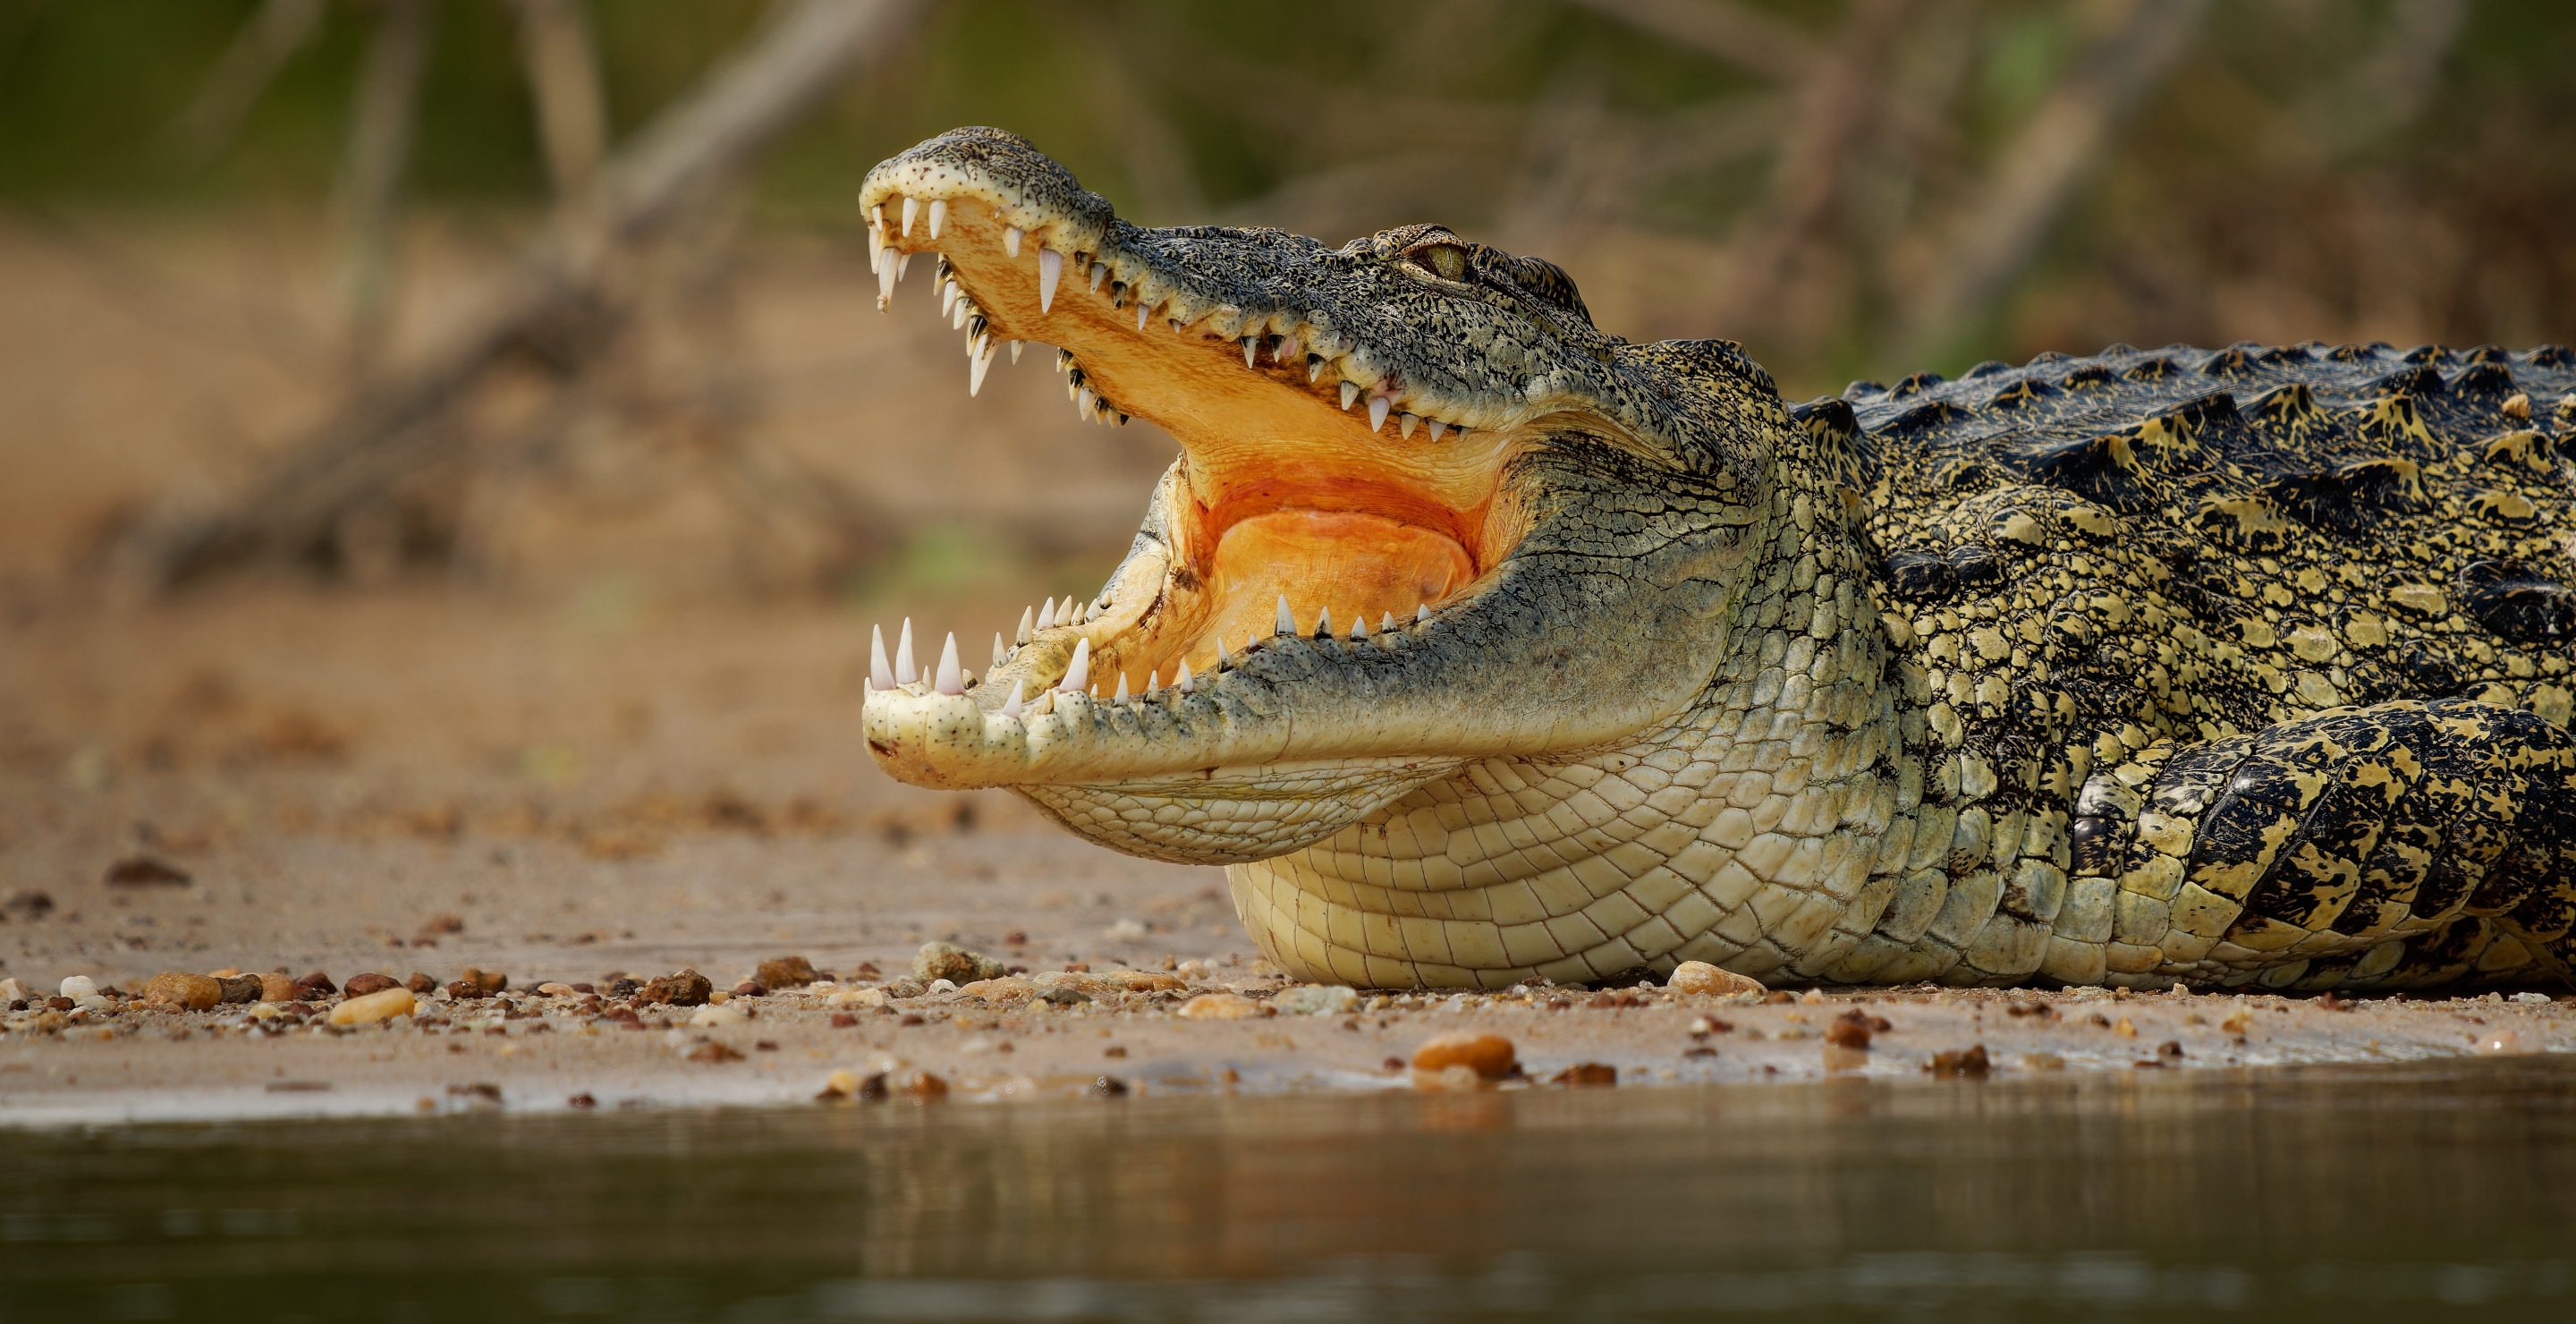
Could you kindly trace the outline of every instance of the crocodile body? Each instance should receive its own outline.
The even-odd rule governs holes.
[[[957,130],[876,167],[861,193],[889,297],[908,253],[934,250],[942,308],[967,331],[975,381],[1005,341],[1050,343],[1086,416],[1152,419],[1182,442],[1129,556],[1100,595],[998,638],[987,674],[876,656],[865,724],[878,765],[921,786],[1010,786],[1082,836],[1138,855],[1227,865],[1238,913],[1265,955],[1296,975],[1368,986],[1499,986],[1537,975],[1570,982],[1703,959],[1772,982],[2225,984],[2300,989],[2398,987],[2564,973],[2576,924],[2576,595],[2565,588],[2576,360],[2567,351],[2330,346],[2128,349],[1915,377],[1793,407],[1730,341],[1630,343],[1597,330],[1563,272],[1421,225],[1331,248],[1272,230],[1135,228],[1024,141],[996,130]]]

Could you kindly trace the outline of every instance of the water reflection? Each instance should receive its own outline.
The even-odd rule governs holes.
[[[909,1107],[168,1127],[0,1135],[0,1318],[179,1318],[228,1308],[401,1318],[752,1320],[1674,1319],[1741,1313],[1833,1319],[2408,1318],[2457,1308],[2491,1318],[2565,1317],[2576,1304],[2576,1062],[2530,1058],[2432,1067],[2005,1081],[1424,1096],[1096,1102],[1085,1106]]]

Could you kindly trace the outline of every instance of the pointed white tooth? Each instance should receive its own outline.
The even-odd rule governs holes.
[[[1149,680],[1146,695],[1149,700],[1158,697],[1161,689],[1159,681],[1159,669],[1149,670]]]
[[[1436,443],[1440,440],[1447,427],[1446,423],[1436,419],[1429,421],[1429,440]]]
[[[1140,301],[1137,307],[1137,314],[1136,329],[1141,333],[1145,328],[1150,311],[1149,307]]]
[[[1005,227],[1004,238],[1005,247],[1008,255],[1015,258],[1019,255],[1025,233],[1016,226]]]
[[[961,288],[956,280],[951,279],[943,282],[939,287],[940,307],[943,316],[950,315],[954,310]]]
[[[980,345],[981,352],[973,358],[970,373],[970,397],[979,394],[981,385],[993,361],[994,347],[989,332],[982,339]]]
[[[1320,612],[1316,633],[1317,637],[1330,638],[1333,632],[1328,606]]]
[[[898,684],[911,684],[919,677],[913,661],[911,620],[907,617],[902,624],[895,660],[894,676]]]
[[[998,668],[1005,664],[1008,658],[1008,651],[1003,635],[998,632],[994,635],[991,668]]]
[[[1194,691],[1195,683],[1186,659],[1180,662],[1174,688],[1185,695]]]
[[[1246,368],[1254,368],[1258,339],[1248,336],[1241,341]]]
[[[1038,610],[1030,629],[1041,631],[1051,628],[1053,624],[1053,599],[1049,597]]]
[[[1369,633],[1364,612],[1355,613],[1349,637],[1355,641],[1363,641],[1369,637]]]
[[[1069,692],[1086,692],[1089,687],[1089,665],[1090,653],[1088,639],[1079,639],[1068,669],[1058,689]]]
[[[1216,668],[1221,671],[1227,668],[1231,663],[1231,659],[1224,642],[1221,637],[1217,642],[1217,650]]]
[[[1392,633],[1397,627],[1391,611],[1382,613],[1379,629],[1381,634]]]
[[[1038,627],[1036,620],[1034,607],[1025,608],[1015,636],[1015,642],[1020,645],[1025,645],[1031,641],[1034,629]]]
[[[1415,619],[1416,623],[1426,622],[1430,616],[1427,604],[1418,604]]]
[[[1402,414],[1399,419],[1399,427],[1400,437],[1408,440],[1421,420],[1415,415],[1408,412]]]
[[[952,696],[962,694],[964,686],[957,651],[954,633],[950,632],[946,638],[936,673],[934,687],[937,693]]]
[[[939,238],[946,217],[947,205],[945,199],[935,200],[930,204],[927,215],[928,237],[933,240]]]
[[[903,200],[901,212],[901,233],[906,238],[910,237],[919,209],[919,202],[915,199],[907,197]]]
[[[896,266],[898,282],[908,274],[908,265],[914,253],[906,250],[899,259]]]
[[[1012,693],[1000,711],[1002,716],[1009,718],[1019,718],[1023,711],[1024,680],[1015,680]]]
[[[869,241],[869,253],[870,271],[876,271],[885,247],[884,233],[878,226],[872,225],[868,227]]]
[[[1097,620],[1103,613],[1104,609],[1102,605],[1096,602],[1090,605],[1083,619],[1088,622]]]
[[[1062,274],[1063,256],[1051,248],[1042,247],[1038,256],[1039,288],[1042,314],[1051,311],[1051,303]]]
[[[882,233],[886,229],[888,224],[882,203],[872,206],[871,211],[872,228]]]
[[[1286,596],[1283,594],[1278,597],[1274,633],[1284,635],[1294,634],[1298,630]]]
[[[1318,380],[1325,365],[1323,359],[1317,358],[1310,362],[1308,372],[1310,384]]]
[[[1122,669],[1119,675],[1117,687],[1113,699],[1113,703],[1122,705],[1129,701],[1130,695],[1127,677]]]
[[[881,626],[872,626],[870,669],[869,681],[873,688],[879,690],[892,690],[896,684],[893,672],[888,662]]]
[[[1078,415],[1087,421],[1092,417],[1097,398],[1096,393],[1086,384],[1078,390],[1077,401]]]
[[[1346,411],[1350,409],[1361,393],[1361,388],[1355,383],[1344,381],[1340,386],[1341,408]]]
[[[964,300],[959,300],[954,304],[950,314],[951,318],[952,330],[963,330],[970,314],[969,308]]]
[[[1108,269],[1105,264],[1093,263],[1089,270],[1089,287],[1092,292],[1097,292],[1108,273]]]
[[[1011,361],[1015,364],[1020,360],[1023,344],[1021,340],[1010,340],[1008,346]]]
[[[1385,396],[1373,396],[1369,402],[1369,416],[1372,433],[1382,430],[1390,409],[1390,403]]]
[[[877,303],[880,312],[886,310],[890,303],[891,294],[898,280],[899,256],[890,252],[881,258],[878,270],[879,289]]]

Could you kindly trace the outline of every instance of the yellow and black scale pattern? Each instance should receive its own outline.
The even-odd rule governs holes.
[[[2555,345],[2527,352],[2311,345],[2106,350],[2088,359],[2046,354],[2019,368],[1989,362],[1950,382],[1929,373],[1793,408],[1814,460],[1837,474],[1863,552],[1884,565],[1873,593],[1890,646],[1887,678],[1921,716],[1907,734],[1939,776],[1925,803],[1955,825],[1942,904],[1899,906],[1830,974],[1855,981],[2209,983],[2309,990],[2561,977],[2576,948],[2575,598],[2569,552],[2576,357]],[[1946,903],[2015,919],[1972,951],[1945,940],[1978,926],[1930,921]]]

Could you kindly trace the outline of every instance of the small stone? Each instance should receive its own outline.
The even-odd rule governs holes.
[[[208,976],[169,970],[155,976],[146,985],[144,999],[147,1005],[170,1005],[192,1010],[207,1010],[221,1003],[224,991],[220,982]]]
[[[724,1005],[706,1005],[700,1007],[689,1019],[688,1024],[693,1027],[717,1027],[744,1024],[749,1018],[742,1009]]]
[[[506,990],[509,984],[508,976],[502,972],[486,971],[470,966],[460,972],[458,981],[472,983],[478,986],[482,996],[494,996]]]
[[[2533,991],[2515,993],[2512,998],[2514,1002],[2531,1005],[2549,1005],[2552,1001],[2551,995],[2545,993]]]
[[[1925,1070],[1937,1076],[1982,1078],[1990,1072],[1991,1064],[1987,1051],[1981,1043],[1964,1050],[1943,1050],[1936,1053],[1930,1062],[1926,1064]]]
[[[746,980],[734,987],[730,992],[730,997],[741,998],[754,998],[767,996],[771,989],[759,980]]]
[[[686,1060],[701,1063],[726,1063],[744,1060],[744,1054],[720,1042],[708,1041],[698,1045],[685,1055]]]
[[[468,979],[460,979],[447,984],[444,990],[450,998],[461,1001],[480,999],[483,995],[483,990],[479,983]]]
[[[1181,1018],[1197,1020],[1233,1020],[1250,1018],[1259,1015],[1259,1005],[1250,999],[1229,993],[1210,993],[1193,997],[1181,1006],[1177,1013]],[[1506,1055],[1510,1051],[1508,1041],[1502,1041]]]
[[[817,982],[817,972],[806,957],[799,955],[790,955],[772,958],[758,963],[755,974],[756,981],[772,989],[802,987]]]
[[[228,977],[216,976],[222,991],[219,1000],[223,1004],[248,1004],[260,1001],[264,986],[263,977],[256,975],[237,975]]]
[[[2124,1016],[2113,1025],[2112,1032],[2119,1037],[2134,1038],[2138,1035],[2137,1029],[2131,1020]]]
[[[400,983],[389,976],[378,973],[362,973],[350,978],[341,991],[347,997],[356,998],[399,987]]]
[[[842,1012],[831,1013],[828,1020],[830,1028],[841,1029],[854,1028],[858,1023],[858,1017],[852,1013]]]
[[[913,958],[912,971],[914,978],[926,982],[945,978],[958,985],[1002,977],[1007,972],[1001,962],[947,942],[934,941],[922,944]]]
[[[634,1000],[640,1004],[665,1004],[677,1006],[702,1006],[708,1003],[713,992],[711,981],[693,969],[685,968],[670,975],[656,977],[634,994]]]
[[[880,1008],[887,1005],[889,998],[884,990],[871,988],[841,990],[832,994],[826,999],[827,1005],[838,1007],[851,1006],[873,1008]]]
[[[75,975],[64,978],[58,986],[57,996],[71,998],[75,1003],[98,994],[95,982],[88,977]]]
[[[1617,1082],[1617,1069],[1613,1065],[1595,1062],[1583,1062],[1568,1066],[1549,1078],[1549,1083],[1569,1087],[1590,1087],[1615,1086]]]
[[[294,981],[283,973],[273,972],[259,975],[262,984],[259,1000],[268,1003],[285,1003],[297,1000],[301,994]]]
[[[862,1079],[858,1073],[847,1070],[840,1070],[830,1073],[823,1088],[815,1097],[817,1101],[842,1101],[854,1098],[860,1090]]]
[[[1510,1040],[1498,1035],[1470,1032],[1452,1032],[1427,1040],[1415,1050],[1410,1065],[1418,1072],[1437,1073],[1452,1065],[1467,1066],[1483,1079],[1503,1079],[1519,1072],[1515,1047]]]
[[[884,985],[882,990],[888,998],[901,999],[916,998],[924,995],[927,990],[924,982],[907,977],[899,978]]]
[[[2156,1050],[2157,1056],[2161,1059],[2178,1060],[2186,1056],[2185,1051],[2179,1041],[2169,1040],[2158,1045]]]
[[[1004,976],[998,978],[976,981],[963,986],[959,991],[998,1005],[1015,1006],[1025,1004],[1035,996],[1037,990],[1028,979],[1016,976]]]
[[[1060,986],[1050,989],[1040,996],[1044,1003],[1061,1008],[1094,1002],[1091,995],[1077,987],[1067,986]]]
[[[578,1110],[594,1109],[597,1105],[596,1097],[586,1091],[569,1096],[566,1106]]]
[[[574,986],[560,982],[548,982],[539,985],[536,991],[540,994],[551,997],[575,996],[579,991]]]
[[[1801,1003],[1808,1005],[1822,1005],[1826,1000],[1820,989],[1812,987],[1796,1000]]]
[[[2020,1059],[2020,1065],[2025,1071],[2040,1072],[2050,1072],[2064,1070],[2065,1060],[2057,1054],[2045,1052],[2032,1052],[2023,1054]]]
[[[332,1009],[329,1024],[348,1026],[371,1024],[412,1013],[415,1009],[415,997],[407,988],[391,987],[345,1000]]]
[[[0,979],[0,1003],[8,1003],[32,1000],[36,995],[15,977]]]
[[[1303,985],[1282,990],[1272,997],[1271,1004],[1282,1014],[1313,1015],[1335,1015],[1349,1012],[1359,1001],[1356,991],[1346,986],[1332,985]]]
[[[1676,993],[1712,995],[1762,994],[1767,990],[1760,981],[1719,967],[1708,962],[1694,961],[1681,962],[1667,979],[1667,988]]]
[[[928,1102],[944,1099],[949,1092],[949,1086],[943,1079],[926,1071],[914,1070],[903,1073],[892,1085],[892,1091],[922,1102]]]
[[[2219,1028],[2225,1033],[2242,1038],[2249,1033],[2252,1025],[2252,1008],[2239,1004],[2221,1022]]]
[[[1130,1087],[1121,1079],[1108,1075],[1103,1075],[1096,1078],[1086,1089],[1086,1093],[1095,1098],[1111,1098],[1124,1097],[1130,1093]]]
[[[630,978],[620,977],[609,982],[608,997],[620,999],[632,998],[641,990],[642,985]]]
[[[1826,1044],[1851,1051],[1869,1052],[1872,1036],[1872,1027],[1868,1016],[1856,1010],[1830,1023],[1824,1033]]]

